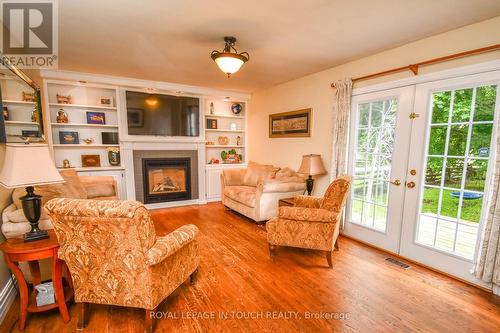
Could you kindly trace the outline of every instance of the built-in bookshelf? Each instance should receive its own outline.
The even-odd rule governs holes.
[[[23,142],[22,137],[35,136],[40,134],[38,121],[33,122],[33,113],[35,110],[35,103],[30,101],[22,101],[23,92],[32,93],[33,89],[20,81],[4,75],[0,77],[0,81],[2,96],[3,115],[6,133],[8,142]]]
[[[228,152],[234,149],[242,158],[240,165],[246,163],[246,142],[247,138],[246,131],[247,101],[243,101],[224,98],[218,98],[214,97],[205,99],[204,123],[206,146],[206,161],[207,165],[213,165],[209,162],[214,158],[219,160],[219,164],[225,164],[220,154],[224,151]],[[241,105],[241,112],[237,114],[233,113],[232,106],[236,103]],[[228,138],[221,140],[218,138]]]
[[[65,160],[69,161],[70,166],[80,172],[89,171],[95,172],[99,171],[124,170],[122,165],[115,166],[110,164],[108,157],[108,149],[120,147],[119,141],[103,141],[103,133],[109,136],[113,133],[118,134],[119,121],[117,109],[117,88],[112,86],[96,85],[78,82],[52,81],[47,79],[45,92],[46,112],[48,132],[48,139],[54,155],[54,160],[58,168],[63,168]],[[88,166],[82,165],[82,155],[98,155],[100,161],[99,165]],[[63,101],[64,97],[68,99]]]

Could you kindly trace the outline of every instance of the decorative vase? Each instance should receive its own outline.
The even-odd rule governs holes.
[[[118,151],[109,150],[108,153],[108,160],[110,165],[113,166],[119,166],[120,164],[120,152]]]

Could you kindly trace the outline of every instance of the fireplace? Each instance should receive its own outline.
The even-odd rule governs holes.
[[[191,163],[190,158],[144,158],[142,161],[144,204],[183,200],[191,200]]]

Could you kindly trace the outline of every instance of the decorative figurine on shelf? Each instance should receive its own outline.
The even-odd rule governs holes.
[[[242,137],[238,136],[236,138],[236,145],[240,146],[241,144],[241,138]]]
[[[38,114],[37,110],[33,110],[31,113],[31,121],[35,123],[38,123]]]
[[[229,138],[225,136],[219,136],[218,139],[219,144],[222,145],[228,145],[229,143]]]
[[[215,158],[211,158],[211,159],[208,164],[219,164],[220,162],[219,160]]]
[[[3,116],[4,120],[8,121],[9,119],[9,113],[8,108],[7,106],[3,106]]]
[[[223,163],[228,164],[234,164],[241,163],[242,159],[242,155],[237,153],[235,149],[232,149],[228,151],[223,151],[221,152],[221,156]]]
[[[239,103],[233,103],[231,107],[231,109],[233,113],[233,114],[237,115],[241,113],[242,109],[242,105]]]
[[[56,122],[59,123],[68,123],[69,121],[67,114],[63,109],[59,109],[58,113],[57,114]]]
[[[210,114],[213,115],[214,113],[214,105],[212,101],[210,104]]]
[[[206,145],[213,145],[216,144],[212,141],[208,141],[207,140]]]
[[[236,131],[237,129],[237,124],[235,123],[230,123],[230,130],[232,131]]]
[[[29,102],[35,102],[35,95],[34,93],[24,92],[23,90],[22,95],[22,101]]]
[[[60,104],[72,104],[72,96],[70,95],[66,95],[68,96],[56,94],[57,103]]]
[[[63,166],[61,167],[66,168],[71,168],[70,161],[68,159],[64,159],[63,162]]]
[[[108,160],[110,165],[113,166],[119,166],[120,164],[120,151],[118,147],[109,147],[107,148],[108,154]]]
[[[92,138],[87,138],[83,139],[83,142],[87,144],[90,144],[94,142],[94,139]]]

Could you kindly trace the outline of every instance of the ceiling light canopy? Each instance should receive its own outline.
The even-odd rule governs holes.
[[[221,70],[229,76],[239,70],[243,64],[249,60],[249,54],[246,52],[238,53],[234,46],[236,42],[236,37],[224,37],[225,44],[224,51],[220,52],[216,50],[212,51],[211,57],[216,63]]]

